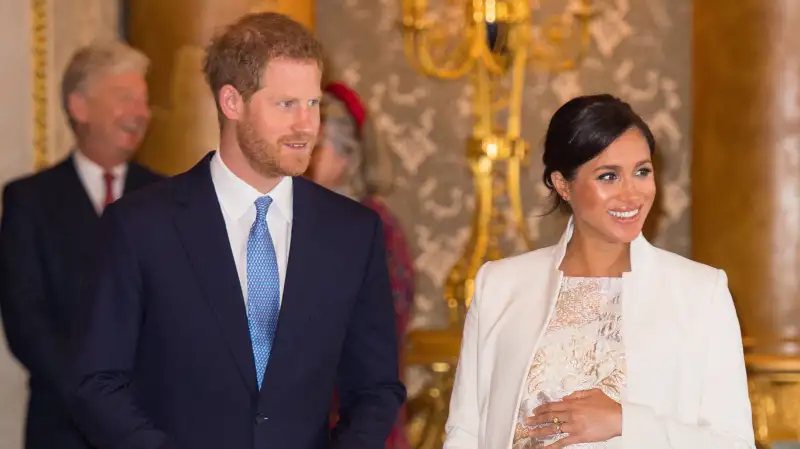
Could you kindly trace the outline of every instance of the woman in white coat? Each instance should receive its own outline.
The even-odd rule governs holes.
[[[607,94],[575,98],[561,107],[552,118],[545,138],[544,183],[552,191],[556,207],[572,213],[568,227],[558,245],[486,264],[480,269],[464,328],[462,345],[446,429],[445,449],[617,448],[622,449],[751,449],[755,447],[739,325],[724,272],[651,246],[640,233],[657,194],[652,159],[656,141],[646,123],[625,103]]]

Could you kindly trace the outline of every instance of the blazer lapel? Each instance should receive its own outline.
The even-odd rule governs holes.
[[[53,196],[47,199],[52,202],[51,219],[58,224],[55,228],[61,229],[60,234],[64,238],[63,243],[65,248],[69,248],[70,254],[76,254],[82,260],[87,260],[93,255],[93,244],[95,235],[100,222],[99,217],[75,169],[73,159],[69,157],[55,168],[57,176],[52,185]]]
[[[146,185],[146,180],[141,168],[136,163],[130,162],[128,166],[127,174],[125,178],[125,182],[123,188],[123,194],[127,194],[140,188]]]
[[[59,199],[59,209],[63,209],[68,216],[74,214],[79,216],[81,221],[85,223],[94,223],[98,221],[99,217],[80,178],[74,165],[74,161],[72,155],[58,165],[57,170],[58,170],[60,181],[56,188],[56,195]],[[73,218],[70,222],[76,222]]]
[[[623,324],[623,337],[626,356],[627,381],[623,400],[638,403],[656,404],[660,400],[667,399],[661,393],[662,391],[679,391],[668,383],[679,381],[678,372],[672,373],[668,372],[668,367],[676,365],[674,348],[680,343],[680,332],[670,324],[679,321],[670,316],[675,314],[674,305],[663,298],[669,298],[671,287],[658,272],[655,259],[655,249],[641,236],[631,244],[631,261],[632,271],[624,275],[622,296]]]
[[[555,306],[563,274],[559,269],[572,229],[571,225],[544,264],[534,263],[514,275],[514,279],[507,279],[508,284],[516,284],[514,289],[507,293],[512,300],[508,310],[503,312],[501,321],[496,326],[502,334],[498,336],[497,341],[503,344],[497,344],[497,366],[502,366],[509,376],[494,376],[493,381],[501,382],[492,386],[493,396],[489,399],[497,405],[488,407],[492,412],[488,418],[487,429],[502,433],[494,435],[486,434],[487,447],[510,447],[513,440],[514,425],[506,426],[502,423],[514,423],[523,393],[527,387],[527,377],[540,341],[546,329]],[[507,404],[515,404],[510,409]]]
[[[174,218],[174,222],[204,294],[204,298],[215,314],[221,331],[226,342],[248,388],[257,391],[257,384],[244,300],[229,241],[226,227],[210,174],[211,153],[185,175],[184,181],[176,195],[178,210]]]

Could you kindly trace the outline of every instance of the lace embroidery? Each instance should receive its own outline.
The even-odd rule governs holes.
[[[578,390],[599,388],[613,399],[619,401],[623,393],[626,380],[625,371],[625,358],[621,332],[622,322],[620,297],[622,282],[621,278],[577,278],[565,277],[562,282],[555,309],[539,348],[535,354],[526,379],[526,388],[519,408],[513,441],[513,449],[537,449],[557,441],[558,437],[538,440],[526,436],[531,427],[525,424],[525,419],[532,415],[532,410],[544,403],[556,401]],[[569,448],[597,449],[606,448],[606,442],[574,445]]]

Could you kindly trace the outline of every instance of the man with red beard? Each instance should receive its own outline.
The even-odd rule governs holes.
[[[93,443],[107,449],[382,449],[406,394],[399,380],[394,312],[380,217],[370,209],[303,178],[319,131],[322,60],[321,46],[304,26],[279,13],[258,13],[245,16],[222,31],[208,46],[203,69],[216,101],[220,123],[220,146],[187,172],[116,202],[104,214],[103,240],[110,249],[99,262],[76,340],[75,374],[71,402],[77,420]],[[340,395],[339,423],[332,431],[328,426],[328,412],[334,387]]]
[[[62,83],[63,106],[75,136],[76,146],[65,160],[44,171],[8,184],[4,191],[2,221],[0,225],[0,302],[4,327],[10,350],[29,372],[30,392],[25,443],[26,449],[74,449],[90,447],[67,415],[63,387],[68,365],[66,352],[70,327],[82,297],[80,291],[92,254],[96,247],[101,214],[106,206],[121,196],[163,178],[129,160],[141,142],[149,121],[147,89],[144,77],[149,64],[144,54],[119,42],[105,42],[88,46],[76,52],[67,66]]]

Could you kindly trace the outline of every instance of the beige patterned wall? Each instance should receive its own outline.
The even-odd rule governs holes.
[[[389,203],[399,215],[412,243],[418,273],[415,326],[428,327],[443,324],[445,316],[441,293],[446,274],[459,255],[469,231],[473,194],[471,179],[463,155],[465,138],[470,134],[468,88],[465,82],[442,82],[423,78],[412,70],[403,55],[399,27],[399,0],[317,1],[317,32],[332,58],[340,78],[353,85],[373,111],[376,122],[393,147],[399,167],[397,188]],[[690,26],[691,0],[595,0],[602,13],[592,26],[593,45],[589,57],[579,72],[529,77],[524,100],[523,135],[533,146],[531,162],[523,174],[523,198],[531,233],[539,246],[555,243],[565,221],[557,217],[539,218],[545,206],[545,191],[541,184],[541,142],[550,116],[563,102],[579,94],[607,91],[625,98],[649,123],[661,144],[657,168],[660,185],[658,220],[654,221],[654,244],[684,254],[688,253],[689,223]],[[565,0],[531,0],[549,11],[560,11]]]

